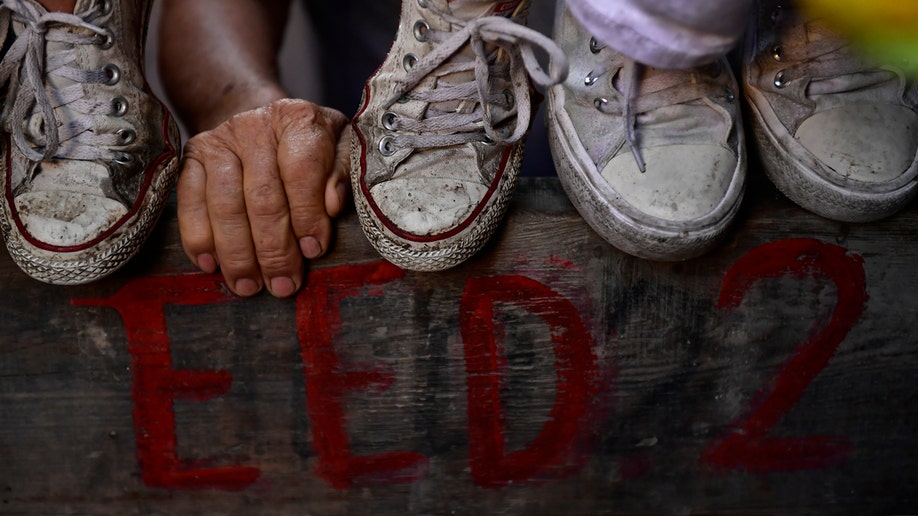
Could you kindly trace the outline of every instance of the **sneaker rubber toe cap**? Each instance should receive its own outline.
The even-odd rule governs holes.
[[[918,147],[918,116],[912,111],[893,104],[843,106],[816,113],[801,124],[796,135],[797,140],[820,161],[844,177],[868,183],[880,183],[895,180],[913,165]]]
[[[644,149],[641,154],[646,164],[646,173],[640,171],[631,153],[625,151],[609,162],[602,172],[604,178],[626,203],[646,215],[669,222],[687,222],[703,217],[716,209],[726,196],[737,168],[737,157],[724,147],[713,145],[671,145]]]
[[[394,179],[377,185],[371,189],[372,196],[381,214],[399,231],[421,237],[428,237],[445,233],[455,229],[468,219],[487,193],[487,187],[480,183],[439,178],[415,178]]]
[[[89,194],[63,191],[39,191],[24,193],[16,198],[16,207],[26,231],[33,239],[50,247],[72,247],[86,244],[96,239],[117,223],[127,212],[125,206],[114,200]]]

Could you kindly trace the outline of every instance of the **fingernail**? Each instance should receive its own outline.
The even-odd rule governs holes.
[[[322,255],[322,248],[318,240],[311,236],[300,238],[300,246],[302,254],[307,258],[312,259]]]
[[[217,268],[217,264],[215,258],[210,254],[206,254],[197,255],[197,265],[203,272],[208,273],[212,273],[216,272]]]
[[[291,278],[283,277],[278,277],[270,279],[271,293],[276,297],[288,297],[292,295],[296,292],[296,285]]]
[[[236,281],[235,286],[235,292],[239,295],[245,297],[251,296],[257,294],[260,289],[259,284],[255,281],[251,279],[247,278],[243,278]]]

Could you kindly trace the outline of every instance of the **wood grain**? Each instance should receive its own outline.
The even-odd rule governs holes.
[[[912,208],[886,221],[862,226],[830,222],[801,210],[755,181],[737,224],[722,246],[709,256],[683,263],[656,264],[624,255],[600,240],[577,215],[554,179],[527,179],[520,186],[506,223],[485,252],[454,270],[433,274],[400,271],[381,262],[363,238],[353,213],[342,217],[333,253],[311,265],[310,284],[296,299],[232,299],[216,278],[196,275],[180,248],[172,205],[141,257],[110,279],[82,287],[54,287],[30,281],[3,255],[0,259],[0,513],[6,514],[470,514],[725,513],[828,512],[908,513],[918,510],[914,481],[918,468],[918,354],[913,330],[918,300],[918,209]],[[747,283],[732,305],[719,297],[729,275]],[[179,293],[178,302],[159,299],[168,288]]]

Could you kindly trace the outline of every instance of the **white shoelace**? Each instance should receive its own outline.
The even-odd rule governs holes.
[[[109,72],[102,70],[85,70],[72,65],[77,57],[75,49],[76,45],[101,45],[109,35],[106,30],[89,22],[101,14],[101,6],[79,16],[67,13],[41,11],[33,5],[22,0],[3,0],[0,8],[10,10],[14,21],[24,24],[25,28],[8,50],[0,65],[0,84],[10,81],[16,70],[21,66],[19,87],[9,116],[12,139],[21,152],[32,161],[42,161],[54,158],[86,160],[117,159],[121,154],[108,148],[122,143],[117,134],[96,134],[93,130],[93,116],[107,115],[112,113],[112,99],[101,101],[84,98],[83,83],[105,83],[111,80]],[[45,77],[53,74],[74,81],[72,85],[56,90],[44,81]],[[62,43],[68,46],[66,50],[45,55],[46,42]],[[66,110],[66,116],[59,116],[56,110]],[[41,116],[40,121],[34,121],[34,116]]]
[[[702,80],[685,81],[690,71],[653,69],[617,53],[613,53],[614,58],[604,65],[591,71],[585,80],[592,83],[609,74],[618,74],[621,100],[618,106],[602,96],[594,101],[595,108],[604,113],[622,117],[625,137],[640,172],[646,172],[646,164],[640,151],[637,133],[637,118],[639,114],[677,104],[687,103],[710,96],[712,92],[712,85]],[[596,48],[601,51],[605,46],[597,44]],[[733,95],[732,91],[723,93]],[[699,78],[695,73],[694,78]]]
[[[454,32],[426,31],[425,36],[438,45],[434,50],[411,67],[406,78],[384,104],[384,110],[403,100],[421,101],[430,104],[423,119],[396,118],[391,127],[396,133],[391,141],[393,150],[452,146],[475,141],[485,141],[508,144],[517,142],[525,136],[532,117],[528,75],[538,86],[547,87],[563,81],[567,74],[567,61],[563,52],[550,38],[501,16],[488,16],[466,21],[428,5],[427,10],[460,28]],[[423,80],[432,75],[438,78],[468,71],[474,71],[474,80],[461,84],[446,84],[442,81],[433,89],[415,89]],[[546,73],[536,59],[534,48],[540,48],[549,56],[552,64],[550,72]],[[459,58],[447,63],[468,42],[475,58]],[[505,79],[509,91],[491,92],[495,79]],[[494,0],[453,0],[452,4],[457,8],[466,3],[490,3]],[[499,131],[496,127],[512,118],[508,130]],[[477,104],[471,112],[459,111],[470,102]],[[440,108],[447,105],[453,109]]]

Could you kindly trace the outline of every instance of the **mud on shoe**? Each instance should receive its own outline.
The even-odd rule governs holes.
[[[561,3],[555,21],[555,38],[569,58],[570,72],[566,81],[551,88],[548,94],[547,125],[552,153],[561,183],[574,206],[597,233],[615,247],[634,256],[659,261],[681,261],[705,253],[720,240],[735,217],[743,196],[746,172],[746,154],[734,76],[723,59],[711,65],[683,70],[665,70],[646,67],[599,43]]]
[[[760,3],[756,14],[754,35],[747,46],[743,73],[744,91],[748,103],[753,134],[757,143],[766,174],[781,191],[800,206],[824,217],[845,222],[868,222],[888,216],[902,209],[915,195],[918,170],[918,90],[900,69],[868,62],[818,20],[808,19],[784,3],[769,1]]]
[[[530,0],[496,2],[477,0],[403,0],[398,34],[382,66],[368,81],[359,111],[353,123],[351,178],[358,215],[368,240],[383,257],[402,268],[423,271],[442,270],[459,264],[480,250],[500,223],[517,180],[525,137],[530,124],[532,107],[530,79],[545,87],[561,80],[566,70],[565,58],[550,39],[523,25]],[[549,54],[554,64],[550,74],[543,71],[534,55],[538,49]]]
[[[2,114],[2,160],[0,225],[10,256],[21,269],[37,280],[55,284],[80,284],[99,279],[115,271],[135,255],[152,230],[173,187],[177,172],[178,131],[166,108],[150,93],[142,71],[144,40],[150,5],[147,1],[109,0],[78,0],[74,13],[48,12],[35,0],[2,0],[0,16],[12,21],[4,25],[7,43],[0,67],[4,96]]]

